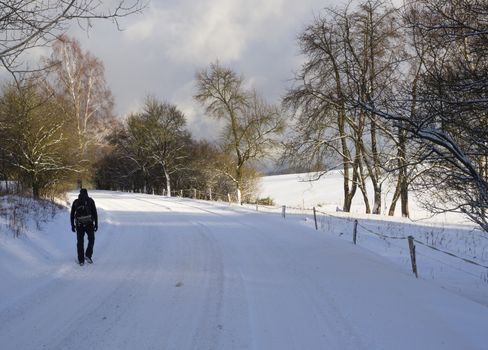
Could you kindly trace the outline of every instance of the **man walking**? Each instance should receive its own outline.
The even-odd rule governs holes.
[[[70,219],[72,231],[77,233],[77,247],[78,261],[81,267],[84,265],[85,259],[89,264],[93,263],[92,258],[95,236],[94,232],[96,232],[98,228],[98,218],[95,203],[93,199],[89,197],[86,189],[82,188],[77,199],[73,202],[70,215]],[[84,236],[86,232],[88,239],[88,243],[86,253],[84,249]]]

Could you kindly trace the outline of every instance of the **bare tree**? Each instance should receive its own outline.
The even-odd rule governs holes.
[[[186,120],[184,114],[174,105],[167,103],[161,103],[152,97],[148,97],[145,103],[143,112],[137,115],[144,131],[144,143],[153,166],[158,164],[163,171],[166,187],[166,194],[171,197],[171,175],[178,171],[185,166],[183,162],[187,155],[186,149],[190,145],[190,135],[186,129]]]
[[[49,68],[51,84],[54,88],[54,93],[64,98],[67,103],[62,104],[69,107],[64,111],[77,133],[78,155],[79,163],[84,163],[83,167],[88,169],[95,159],[90,159],[89,147],[98,146],[103,142],[114,122],[113,106],[114,104],[112,94],[105,81],[103,63],[88,52],[83,52],[78,41],[63,35],[53,43],[53,52],[47,62]]]
[[[423,158],[423,162],[432,168],[422,176],[417,183],[429,197],[426,203],[433,211],[457,211],[465,214],[488,232],[488,222],[486,216],[488,205],[488,185],[486,175],[486,157],[488,153],[487,93],[488,69],[487,51],[488,43],[488,4],[484,1],[471,1],[463,0],[452,2],[440,1],[419,1],[411,1],[405,9],[405,16],[421,67],[415,111],[405,107],[410,105],[408,96],[398,96],[395,108],[375,105],[368,101],[363,102],[365,108],[387,120],[394,121],[410,134],[422,142],[430,150]]]
[[[348,83],[352,85],[350,90],[354,100],[361,100],[368,96],[373,96],[377,99],[389,94],[401,58],[399,54],[402,43],[399,39],[399,31],[395,22],[397,11],[391,4],[382,0],[367,0],[360,4],[358,10],[349,16],[343,17],[345,44],[345,71]],[[389,148],[395,143],[396,135],[391,130],[391,126],[378,119],[376,115],[366,112],[360,108],[356,112],[357,126],[364,126],[365,135],[359,139],[362,160],[365,166],[373,187],[374,195],[372,213],[380,215],[382,204],[382,185],[388,175],[384,170],[385,164],[390,156]],[[355,102],[351,101],[352,106]]]
[[[344,204],[343,210],[349,212],[354,195],[359,187],[365,204],[366,212],[381,213],[382,184],[388,177],[385,167],[390,156],[392,146],[396,141],[397,135],[392,132],[392,126],[377,118],[374,114],[358,107],[357,101],[371,95],[384,97],[389,90],[400,61],[398,31],[394,24],[395,9],[390,5],[381,1],[365,1],[352,11],[349,5],[340,10],[328,9],[309,26],[299,38],[299,44],[307,60],[295,78],[296,85],[290,89],[283,102],[285,107],[291,110],[296,118],[294,137],[287,145],[288,152],[284,154],[301,163],[311,163],[313,167],[323,162],[333,163],[326,168],[333,169],[340,166],[343,174]],[[374,192],[374,202],[371,210],[366,184],[368,178],[372,181]]]
[[[253,91],[249,91],[243,88],[243,79],[230,69],[222,67],[219,63],[212,63],[209,68],[198,72],[196,76],[197,84],[197,93],[194,98],[205,106],[207,115],[224,121],[224,139],[222,148],[233,156],[232,167],[225,173],[235,184],[238,204],[242,202],[242,189],[245,167],[253,161],[262,158],[277,143],[276,136],[282,133],[284,129],[284,121],[278,109],[268,104]]]
[[[114,7],[107,7],[99,0],[5,0],[1,2],[0,19],[0,63],[7,70],[13,74],[26,70],[22,63],[22,54],[34,48],[48,45],[60,35],[65,32],[73,21],[88,28],[92,25],[92,21],[96,19],[106,19],[111,20],[117,25],[120,18],[139,12],[145,5],[139,0],[119,0],[114,3]]]

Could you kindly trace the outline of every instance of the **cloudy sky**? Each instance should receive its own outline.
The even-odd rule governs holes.
[[[115,97],[117,115],[123,116],[139,108],[146,95],[150,94],[175,104],[186,114],[190,130],[196,138],[216,139],[218,131],[213,122],[202,113],[202,109],[192,98],[195,92],[195,72],[218,59],[221,63],[232,68],[244,76],[247,81],[266,97],[269,102],[278,103],[301,61],[295,38],[323,7],[332,6],[341,0],[151,0],[142,14],[125,19],[120,23],[124,31],[120,31],[110,22],[95,22],[93,28],[87,33],[73,26],[69,34],[81,41],[82,47],[101,59],[105,65],[107,81]]]

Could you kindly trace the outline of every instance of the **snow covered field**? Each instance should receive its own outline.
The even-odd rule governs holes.
[[[266,176],[262,178],[259,193],[259,198],[272,197],[277,205],[285,205],[309,208],[314,206],[319,207],[328,212],[343,208],[343,177],[340,171],[335,170],[327,173],[314,182],[310,180],[318,178],[316,173],[293,174],[270,176]],[[416,199],[415,194],[411,193],[409,206],[411,218],[415,220],[420,220],[427,219],[431,222],[447,223],[445,222],[465,224],[469,222],[462,215],[454,214],[445,214],[434,217],[420,206]],[[382,199],[382,212],[387,214],[395,188],[386,181],[382,187],[383,192]],[[353,200],[351,212],[357,214],[364,213],[364,203],[359,188]],[[367,188],[370,198],[370,205],[372,206],[372,197],[373,191],[372,184],[368,181]],[[400,201],[398,201],[395,214],[397,216],[401,216],[400,210]]]
[[[5,349],[280,349],[486,349],[488,335],[485,330],[488,319],[488,307],[443,287],[430,279],[416,279],[406,268],[366,249],[367,235],[360,234],[357,247],[344,237],[350,232],[350,220],[320,216],[320,230],[315,230],[310,216],[290,215],[284,220],[278,213],[264,213],[222,204],[154,196],[92,191],[99,210],[100,229],[96,236],[94,264],[81,267],[76,264],[75,236],[69,229],[68,211],[61,212],[39,232],[33,229],[15,239],[5,232],[5,225],[0,221],[0,345]],[[384,228],[383,223],[361,221],[361,225],[373,231]]]

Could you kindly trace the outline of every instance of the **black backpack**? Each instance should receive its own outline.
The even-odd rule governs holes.
[[[88,202],[84,202],[86,203],[80,203],[77,207],[75,211],[75,219],[77,224],[81,224],[83,225],[90,224],[93,222],[91,212],[90,206]]]

